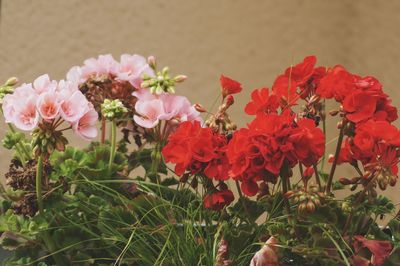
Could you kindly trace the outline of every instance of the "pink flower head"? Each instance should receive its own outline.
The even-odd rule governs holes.
[[[115,60],[110,54],[105,54],[107,55],[100,55],[97,59],[95,58],[91,58],[84,61],[84,65],[81,69],[82,75],[82,77],[86,79],[93,76],[96,78],[104,76],[112,75],[116,75],[118,71],[119,65]]]
[[[78,88],[75,84],[68,82],[61,81],[59,84],[59,97],[61,98],[60,109],[60,114],[63,119],[68,122],[73,123],[80,119],[84,115],[88,108],[89,104],[88,100],[86,98],[83,94]]]
[[[13,102],[14,110],[12,121],[16,127],[22,130],[26,131],[30,131],[34,129],[38,125],[40,118],[39,114],[36,108],[37,95],[32,95],[26,98],[21,98]]]
[[[71,84],[76,84],[78,85],[84,82],[85,82],[85,80],[82,76],[82,71],[81,67],[77,66],[73,66],[67,73],[66,78],[67,81],[73,83]]]
[[[97,132],[96,123],[98,119],[98,114],[91,105],[87,110],[86,112],[79,120],[72,124],[72,127],[75,133],[79,136],[86,140],[90,140],[96,137],[97,136]]]
[[[13,123],[15,111],[16,102],[20,101],[22,99],[26,99],[31,97],[38,96],[37,95],[31,84],[25,84],[25,83],[15,89],[13,94],[7,94],[3,99],[3,105],[2,103],[3,112],[5,119],[6,123]]]
[[[59,100],[55,91],[50,91],[42,93],[39,97],[38,97],[36,105],[38,111],[42,118],[46,120],[51,120],[56,118],[59,114],[60,104]]]
[[[35,79],[33,83],[33,87],[37,94],[39,94],[39,95],[46,92],[53,92],[57,87],[57,82],[53,80],[50,80],[49,76],[46,74],[44,74]]]
[[[164,108],[163,103],[160,99],[151,99],[153,100],[143,101],[138,101],[135,105],[136,112],[140,115],[134,115],[134,121],[139,125],[145,128],[153,128],[158,124],[161,117],[165,116]]]
[[[136,54],[132,55],[126,54],[122,54],[121,58],[119,70],[117,74],[117,79],[122,80],[129,81],[133,87],[139,89],[142,79],[143,74],[150,76],[154,76],[154,72],[147,62],[146,58]]]
[[[164,93],[160,95],[153,95],[146,89],[140,89],[132,94],[138,98],[135,108],[138,115],[133,116],[135,121],[138,125],[147,128],[153,128],[158,124],[160,120],[179,122],[196,120],[197,121],[201,121],[200,114],[189,101],[186,97],[172,94]]]

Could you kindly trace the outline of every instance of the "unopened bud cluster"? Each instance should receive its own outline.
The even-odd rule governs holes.
[[[220,106],[218,111],[216,114],[211,116],[205,123],[206,126],[212,128],[214,131],[219,132],[217,131],[227,132],[236,130],[237,127],[235,123],[233,122],[232,121],[227,113],[227,109],[234,103],[234,98],[230,94],[226,99],[224,103]]]
[[[44,123],[39,125],[39,127],[35,129],[32,133],[32,141],[33,153],[36,158],[42,155],[47,156],[53,153],[55,151],[53,150],[64,151],[65,147],[68,143],[68,140],[63,136],[62,131],[55,131],[53,127],[50,124]]]
[[[101,106],[102,113],[105,118],[111,120],[118,118],[116,119],[123,117],[124,114],[128,112],[128,110],[119,99],[111,100],[106,98]]]
[[[155,77],[144,75],[142,84],[141,85],[142,88],[149,88],[151,93],[156,94],[161,94],[165,92],[170,93],[175,93],[175,85],[176,83],[180,83],[186,80],[188,78],[184,75],[179,75],[172,78],[170,76],[168,67],[164,67],[161,71],[157,72]]]
[[[2,141],[2,143],[5,148],[10,150],[14,148],[18,143],[22,143],[23,140],[25,135],[23,133],[19,132],[8,132],[5,136]]]
[[[322,203],[324,195],[323,193],[319,191],[317,186],[311,186],[306,190],[302,189],[295,191],[291,191],[287,192],[285,196],[293,201],[294,204],[298,204],[298,212],[301,213],[314,213],[316,209],[322,205]]]

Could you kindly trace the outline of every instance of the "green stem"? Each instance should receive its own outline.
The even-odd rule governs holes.
[[[40,155],[38,159],[37,159],[36,178],[36,193],[38,206],[39,214],[42,215],[43,215],[44,209],[43,209],[42,190],[42,185],[43,167],[43,155]]]
[[[338,140],[334,157],[334,159],[329,176],[327,181],[325,193],[328,194],[330,193],[334,175],[337,164],[339,158],[341,147],[342,141],[343,143],[344,133],[344,129],[346,126],[346,122],[343,118],[342,125],[340,131]]]
[[[43,168],[43,155],[40,155],[38,159],[37,158],[36,179],[36,192],[39,215],[43,216],[44,215],[44,211],[42,195],[42,190]],[[68,265],[66,262],[59,253],[55,253],[57,249],[56,248],[55,244],[47,231],[46,230],[43,234],[43,240],[47,248],[52,255],[54,260],[56,264],[61,266]]]
[[[111,135],[111,140],[110,155],[108,169],[109,174],[111,174],[112,166],[114,162],[116,151],[116,141],[117,129],[117,125],[115,120],[116,119],[112,120]]]

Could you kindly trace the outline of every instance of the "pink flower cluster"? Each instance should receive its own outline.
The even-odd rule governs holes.
[[[97,130],[95,125],[99,116],[92,106],[74,83],[63,81],[58,82],[54,80],[50,80],[49,76],[46,74],[39,77],[31,84],[23,84],[15,89],[14,93],[6,95],[3,100],[3,111],[6,122],[14,124],[18,128],[25,131],[30,131],[37,127],[40,122],[45,121],[51,123],[56,120],[62,120],[70,124],[75,133],[85,139],[91,139],[97,136]]]
[[[192,121],[202,121],[199,113],[189,101],[186,97],[172,94],[165,93],[158,95],[151,94],[148,89],[140,89],[132,94],[138,98],[138,100],[135,105],[137,115],[134,115],[134,121],[139,125],[145,128],[154,128],[162,120],[175,122]]]
[[[134,54],[135,55],[123,54],[120,58],[120,62],[118,62],[109,54],[101,55],[97,58],[90,58],[84,61],[84,65],[82,67],[76,66],[71,68],[67,75],[67,80],[80,84],[85,82],[90,78],[98,79],[107,78],[115,78],[116,80],[127,81],[135,88],[139,88],[142,81],[142,76],[145,74],[149,76],[154,76],[154,71],[149,65],[146,58],[142,56]]]

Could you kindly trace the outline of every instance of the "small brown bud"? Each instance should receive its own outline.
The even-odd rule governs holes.
[[[329,114],[332,116],[336,116],[339,112],[338,110],[332,110],[328,112],[330,113]]]
[[[196,177],[192,179],[191,184],[190,184],[193,189],[196,189],[198,185],[198,181]]]
[[[342,177],[343,178],[339,178],[339,182],[343,185],[349,185],[354,183],[350,180],[346,178]]]
[[[184,173],[181,177],[179,181],[182,183],[186,183],[187,182],[189,177],[189,173]]]
[[[194,107],[198,112],[202,113],[206,112],[206,110],[201,104],[197,103],[194,105]]]
[[[316,208],[314,202],[310,200],[307,202],[307,203],[306,207],[308,212],[311,213],[313,213],[314,212]]]

